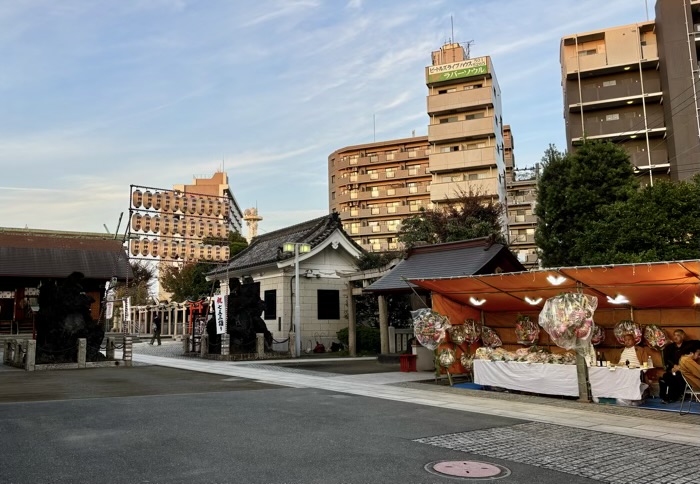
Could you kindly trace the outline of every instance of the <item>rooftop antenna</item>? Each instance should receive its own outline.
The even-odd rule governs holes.
[[[451,36],[450,43],[454,43],[454,28],[453,17],[452,15],[450,16],[451,22]]]
[[[466,49],[466,59],[470,59],[470,48],[471,46],[474,42],[474,40],[470,40],[465,42],[466,46],[465,51]]]
[[[373,114],[373,142],[376,142],[376,114]]]
[[[648,4],[648,0],[645,0],[646,19],[648,21],[649,21],[649,17]]]

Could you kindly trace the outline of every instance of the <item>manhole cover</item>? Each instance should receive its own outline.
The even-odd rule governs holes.
[[[502,466],[496,464],[484,462],[459,460],[460,461],[438,461],[427,464],[424,468],[429,472],[438,476],[474,480],[490,480],[499,479],[510,475],[510,470]]]

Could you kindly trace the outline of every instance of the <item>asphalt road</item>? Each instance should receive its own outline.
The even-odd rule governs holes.
[[[122,483],[155,482],[301,483],[427,483],[459,481],[427,473],[423,466],[433,461],[470,459],[490,462],[508,467],[512,473],[498,482],[519,483],[575,483],[595,482],[572,475],[505,460],[491,459],[414,441],[446,434],[516,426],[523,421],[310,389],[287,388],[243,380],[155,367],[137,367],[58,372],[1,372],[0,377],[0,483]]]

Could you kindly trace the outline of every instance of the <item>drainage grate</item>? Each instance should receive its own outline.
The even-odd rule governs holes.
[[[426,464],[425,468],[429,473],[443,477],[458,478],[464,480],[493,480],[506,477],[511,474],[510,470],[505,467],[496,464],[485,462],[460,460],[458,461],[437,461]]]

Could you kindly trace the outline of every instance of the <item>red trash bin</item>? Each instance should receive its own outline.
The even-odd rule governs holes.
[[[410,354],[400,354],[400,372],[417,372],[416,365],[416,355]]]

